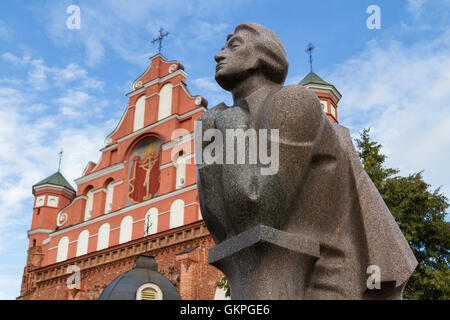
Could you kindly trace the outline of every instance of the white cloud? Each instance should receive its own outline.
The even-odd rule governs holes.
[[[54,80],[58,81],[58,80],[63,82],[64,83],[65,83],[83,78],[83,79],[87,77],[87,71],[81,68],[75,63],[70,63],[63,69],[58,70],[58,73],[54,75]]]
[[[0,39],[3,39],[8,40],[12,38],[13,32],[11,28],[6,25],[4,21],[0,20]]]
[[[228,105],[232,105],[231,94],[225,91],[214,81],[214,77],[204,77],[198,78],[192,81],[193,85],[197,87],[197,90],[194,92],[201,92],[201,95],[208,99],[208,108],[213,107],[218,104],[222,102]]]
[[[62,68],[56,67],[47,67],[42,59],[33,59],[29,56],[25,55],[23,57],[19,57],[9,52],[7,52],[1,55],[2,60],[20,68],[26,68],[28,74],[23,78],[31,85],[33,90],[45,90],[53,86],[57,88],[62,88],[70,83],[72,87],[81,90],[102,90],[104,87],[104,82],[88,76],[87,71],[75,63],[70,63],[66,66]],[[15,84],[23,83],[25,80],[13,79],[0,79],[0,82]]]
[[[103,139],[111,129],[113,121],[109,118],[104,120],[101,110],[110,103],[97,95],[103,86],[103,82],[89,76],[87,71],[73,64],[62,67],[48,65],[41,59],[34,59],[27,57],[18,57],[11,53],[3,53],[1,57],[3,61],[15,63],[12,67],[16,78],[0,79],[0,182],[0,256],[0,266],[9,266],[9,271],[0,270],[0,299],[13,299],[19,295],[21,277],[24,265],[27,241],[26,230],[30,229],[33,200],[30,186],[56,171],[58,167],[58,151],[64,149],[62,172],[69,182],[79,177],[87,162],[98,158]],[[73,116],[84,115],[74,121]],[[15,256],[20,252],[20,257]]]
[[[428,0],[408,0],[408,10],[410,11],[417,16],[418,16],[422,13],[424,5],[425,5]]]
[[[99,63],[103,57],[104,53],[104,46],[101,40],[96,36],[92,35],[86,39],[85,44],[86,49],[86,53],[88,60],[88,64],[91,66],[95,65]]]
[[[343,95],[339,109],[340,122],[351,129],[354,135],[365,126],[373,127],[373,138],[384,146],[383,152],[388,156],[387,165],[401,170],[401,175],[424,170],[425,180],[435,188],[442,185],[445,194],[450,197],[450,170],[447,169],[450,152],[450,32],[444,32],[437,38],[423,42],[417,42],[412,45],[406,45],[400,42],[390,41],[371,41],[360,55],[348,60],[336,68],[327,81],[333,83]]]
[[[14,299],[16,297],[20,295],[16,291],[16,293],[12,295],[10,294],[11,290],[11,288],[20,288],[21,282],[21,276],[16,272],[20,270],[11,270],[11,268],[5,268],[0,268],[0,300]]]
[[[151,44],[151,39],[157,36],[158,31],[161,27],[170,32],[170,41],[166,43],[165,47],[174,52],[178,52],[178,59],[182,58],[182,53],[187,49],[199,50],[207,48],[207,43],[228,26],[225,22],[227,15],[248,0],[235,1],[233,6],[224,6],[221,1],[201,0],[194,3],[182,0],[172,0],[169,6],[166,0],[148,1],[112,1],[101,0],[97,1],[79,1],[81,17],[81,25],[79,30],[69,30],[66,26],[66,20],[69,16],[65,11],[67,3],[59,3],[49,2],[45,5],[33,6],[33,11],[37,14],[39,19],[45,27],[50,38],[58,45],[75,48],[80,51],[80,46],[84,49],[86,57],[85,62],[90,66],[94,66],[107,60],[110,51],[129,62],[145,67],[146,63],[145,58],[155,54],[158,46]],[[181,28],[184,32],[175,32]]]
[[[39,60],[33,60],[30,62],[31,66],[31,70],[28,73],[28,80],[35,90],[44,90],[48,88],[47,77],[48,72],[49,73],[50,69],[46,67],[43,63],[43,60],[37,59]]]
[[[4,61],[13,63],[14,64],[18,64],[22,63],[22,59],[21,59],[14,55],[8,52],[3,54],[1,56]]]
[[[200,90],[205,90],[217,92],[222,92],[223,90],[218,84],[209,77],[205,77],[201,78],[195,79],[192,81]]]
[[[58,99],[57,100],[58,103],[66,106],[67,105],[74,107],[79,107],[84,105],[89,102],[92,98],[93,97],[83,91],[78,91],[70,89],[69,89],[66,94]]]

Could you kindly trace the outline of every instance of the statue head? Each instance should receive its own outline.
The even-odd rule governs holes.
[[[283,84],[287,75],[288,69],[288,63],[284,47],[278,36],[269,29],[261,25],[254,23],[243,23],[236,27],[234,33],[228,35],[226,44],[215,57],[217,63],[215,78],[219,85],[226,90],[230,91],[235,88],[238,83],[257,73],[261,73],[269,80],[275,83]]]

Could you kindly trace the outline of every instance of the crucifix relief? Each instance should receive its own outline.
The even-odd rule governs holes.
[[[158,53],[161,53],[162,46],[162,42],[163,38],[168,36],[169,34],[169,32],[167,32],[163,34],[163,28],[160,28],[159,33],[161,34],[158,37],[153,39],[152,41],[153,45],[155,42],[159,42]]]
[[[130,158],[129,171],[128,201],[135,203],[151,199],[157,195],[159,188],[159,171],[160,141],[154,138],[147,138],[139,143],[134,150]]]

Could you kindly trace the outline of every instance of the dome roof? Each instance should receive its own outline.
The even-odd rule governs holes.
[[[182,300],[174,285],[164,276],[157,271],[157,264],[153,256],[145,255],[139,255],[133,267],[133,269],[120,275],[116,278],[104,289],[99,298],[99,300],[136,300],[137,291],[142,285],[147,284],[156,285],[162,291],[162,300]]]
[[[311,83],[321,84],[326,85],[330,85],[330,84],[318,76],[317,74],[312,71],[302,79],[299,84],[301,85],[305,85]]]
[[[48,184],[65,187],[73,191],[75,191],[68,181],[65,178],[59,171],[33,185],[33,188],[37,186]]]

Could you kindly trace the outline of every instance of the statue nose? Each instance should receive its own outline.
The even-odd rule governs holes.
[[[223,50],[220,51],[220,52],[216,54],[214,58],[217,63],[218,63],[222,60],[224,59],[223,53],[222,55]]]

